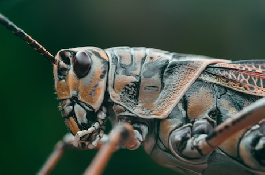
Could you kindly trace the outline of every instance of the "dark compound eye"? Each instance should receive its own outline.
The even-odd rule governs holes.
[[[75,56],[74,55],[73,63],[73,67],[74,71],[76,74],[78,78],[82,78],[87,75],[90,69],[92,61],[90,57],[85,53],[87,52],[77,52]]]

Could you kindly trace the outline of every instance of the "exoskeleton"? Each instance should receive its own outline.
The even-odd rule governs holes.
[[[261,98],[265,95],[264,82],[265,61],[241,61],[233,62],[211,58],[203,56],[179,54],[148,48],[141,48],[119,47],[104,49],[89,47],[66,49],[60,50],[54,58],[42,47],[26,34],[22,36],[21,31],[3,17],[0,16],[1,22],[26,41],[54,63],[55,90],[60,101],[60,109],[66,125],[73,135],[67,138],[74,147],[82,149],[91,149],[97,147],[100,143],[109,138],[104,133],[106,121],[108,118],[114,126],[121,122],[125,122],[132,125],[135,137],[134,144],[123,146],[129,149],[137,149],[140,145],[144,146],[145,152],[161,165],[171,168],[184,174],[265,174],[265,125],[264,120],[265,100]]]

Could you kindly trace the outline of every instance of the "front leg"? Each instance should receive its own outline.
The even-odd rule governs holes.
[[[40,175],[45,175],[50,174],[53,169],[57,164],[60,159],[63,155],[66,149],[72,149],[73,147],[73,135],[70,133],[69,133],[65,135],[62,140],[58,141],[54,148],[54,151],[50,155],[43,166],[42,167],[37,174]]]
[[[95,174],[101,174],[109,159],[113,153],[114,152],[118,149],[123,147],[132,148],[136,147],[137,143],[137,140],[131,125],[127,123],[122,123],[117,124],[111,131],[108,137],[105,135],[103,135],[103,139],[99,140],[102,141],[100,142],[105,141],[104,144],[100,150],[97,154],[93,161],[84,174],[86,175]],[[50,173],[58,162],[64,153],[66,149],[73,149],[74,136],[69,133],[65,135],[63,139],[58,142],[55,147],[54,150],[45,163],[39,172],[38,175],[45,175],[50,174]]]
[[[110,114],[108,119],[109,119],[112,125],[113,126],[114,126],[118,123],[125,122],[131,124],[133,128],[133,131],[136,137],[136,144],[133,146],[128,147],[126,144],[126,147],[127,149],[134,150],[136,149],[145,142],[148,132],[149,134],[150,126],[150,121],[146,119],[141,118],[129,111],[124,107],[118,104],[112,102],[112,104],[108,106],[108,111]]]
[[[102,146],[102,147],[95,157],[92,162],[86,170],[84,174],[85,175],[97,175],[102,174],[102,172],[107,163],[111,156],[117,149],[125,147],[130,148],[137,144],[137,140],[133,131],[132,127],[129,123],[125,123],[121,122],[116,125],[110,132],[108,142]]]
[[[121,115],[117,117],[117,122],[119,123],[123,122],[130,123],[132,125],[134,134],[135,134],[136,140],[136,144],[130,147],[129,148],[127,144],[126,147],[127,149],[134,150],[138,148],[145,140],[149,130],[148,126],[149,126],[148,122],[143,119],[140,118],[134,115]]]

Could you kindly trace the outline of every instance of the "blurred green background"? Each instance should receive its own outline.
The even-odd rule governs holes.
[[[171,51],[185,53],[205,55],[217,58],[234,60],[245,59],[265,59],[265,1],[261,0],[246,1],[242,0],[219,1],[193,0],[186,1],[174,0],[147,0],[143,1],[137,0],[128,1],[124,0],[47,0],[0,0],[0,11],[21,28],[47,48],[54,55],[59,49],[64,48],[86,46],[94,46],[102,48],[107,48],[117,46],[139,46],[155,48]],[[0,174],[35,174],[44,162],[47,157],[52,150],[54,145],[67,131],[57,107],[58,102],[54,93],[52,66],[30,47],[1,26],[0,27],[0,62],[1,98],[0,102],[1,110],[0,129],[1,133],[0,156]],[[122,150],[114,154],[104,174],[143,174],[147,175],[172,174],[176,173],[160,166],[147,156],[142,148],[135,151]],[[69,175],[82,173],[97,151],[83,151],[71,150],[66,153],[52,174],[62,174]]]

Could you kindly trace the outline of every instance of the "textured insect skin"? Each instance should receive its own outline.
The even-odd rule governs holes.
[[[263,121],[249,129],[243,129],[220,145],[216,150],[211,153],[204,155],[199,150],[192,146],[196,142],[208,136],[215,127],[247,106],[264,96],[263,79],[264,62],[260,61],[246,62],[233,62],[208,58],[203,56],[187,55],[167,52],[155,49],[122,47],[106,49],[107,50],[91,47],[67,49],[59,51],[56,58],[63,61],[68,67],[54,66],[55,87],[61,107],[62,115],[69,130],[75,135],[85,130],[89,130],[90,134],[79,136],[78,148],[93,148],[103,136],[105,122],[108,117],[114,126],[118,122],[123,121],[131,123],[137,136],[138,145],[129,149],[135,149],[142,144],[147,153],[160,164],[185,174],[215,174],[219,172],[226,174],[264,174],[265,166],[264,147],[258,150],[264,136],[264,125]],[[78,52],[85,52],[92,59],[91,70],[83,77],[79,79],[73,67],[75,56]]]
[[[121,47],[117,48],[101,49],[93,47],[89,47],[66,49],[59,51],[56,58],[35,40],[1,14],[0,15],[0,23],[30,45],[42,55],[54,64],[55,87],[60,104],[60,110],[67,126],[74,136],[68,134],[57,146],[45,165],[41,170],[39,174],[48,174],[56,163],[66,147],[70,148],[75,147],[82,149],[88,149],[95,148],[104,136],[105,123],[108,118],[114,126],[120,126],[117,138],[124,137],[128,139],[117,139],[113,144],[110,133],[108,143],[103,146],[111,146],[108,153],[115,151],[117,142],[128,149],[137,149],[140,145],[144,146],[145,151],[156,161],[160,164],[185,174],[202,174],[206,175],[217,174],[265,174],[265,130],[264,125],[265,99],[259,99],[265,96],[264,81],[265,61],[244,61],[232,62],[225,60],[212,59],[204,56],[178,54],[155,49]],[[229,137],[226,133],[235,135]],[[247,127],[254,124],[251,128]]]

